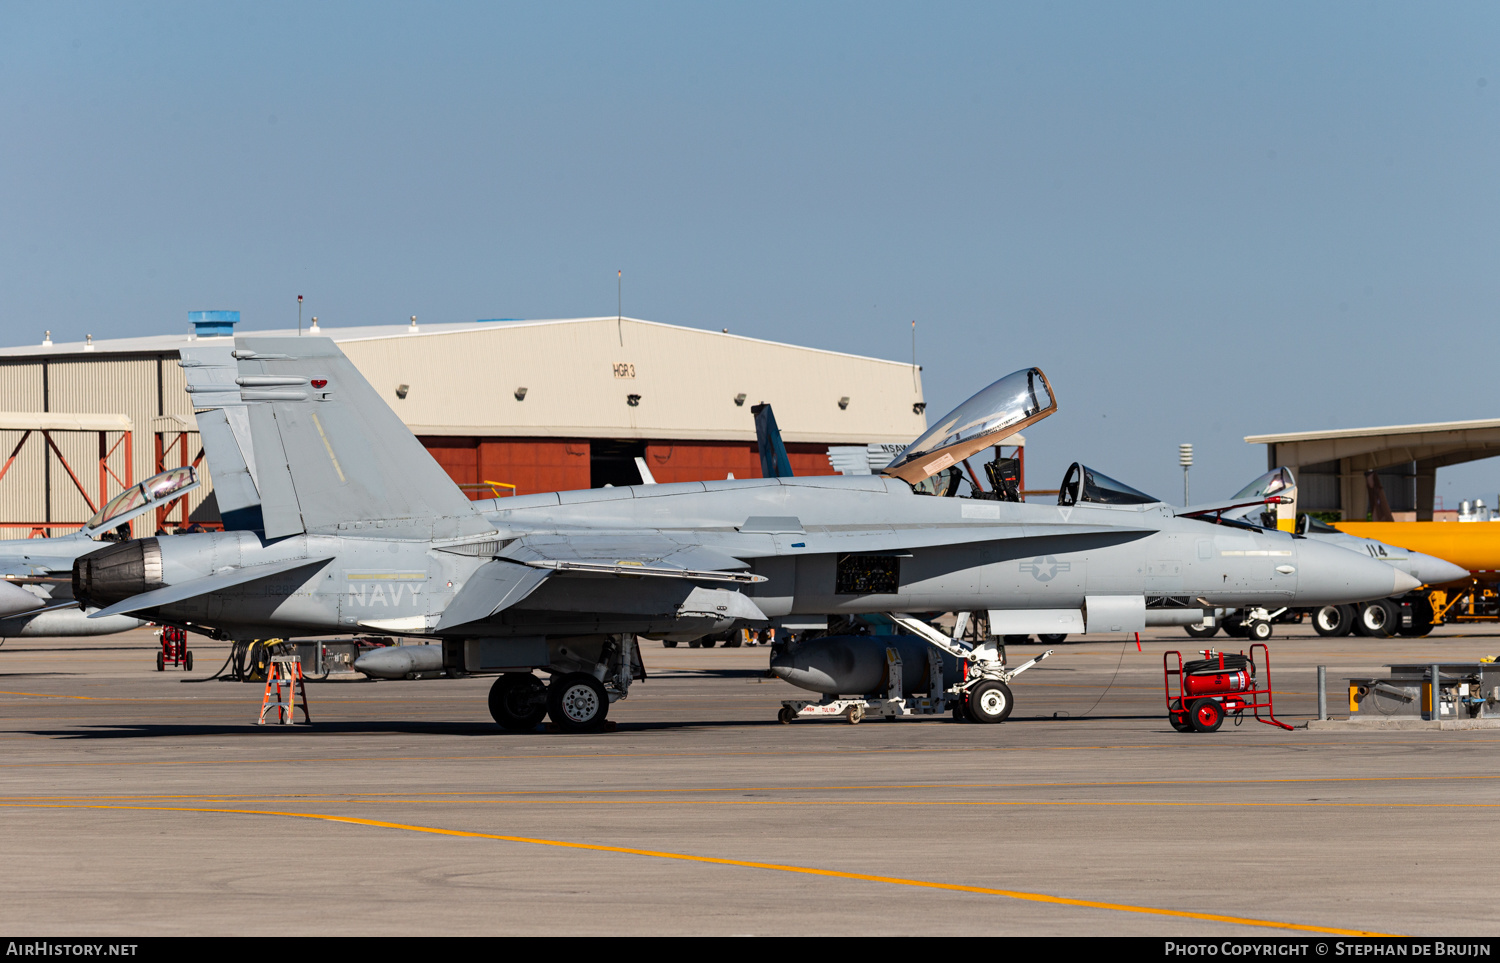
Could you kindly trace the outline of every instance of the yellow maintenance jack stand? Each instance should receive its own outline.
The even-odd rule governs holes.
[[[294,710],[300,707],[304,714],[304,720],[309,726],[311,721],[306,697],[300,655],[275,655],[271,659],[266,677],[266,684],[258,724],[265,725],[267,713],[274,709],[278,714],[278,723],[288,725],[294,724]]]

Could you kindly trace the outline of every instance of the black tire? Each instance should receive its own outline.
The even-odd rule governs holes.
[[[742,637],[737,633],[724,640],[723,646],[727,648],[737,648],[742,647]]]
[[[852,725],[857,725],[865,718],[865,710],[863,706],[859,705],[852,705],[845,711],[844,716],[848,723]]]
[[[608,713],[609,703],[603,684],[590,673],[569,673],[554,679],[547,688],[546,712],[551,721],[560,729],[570,732],[585,732],[597,730],[603,726]]]
[[[1246,638],[1249,632],[1248,625],[1236,617],[1231,617],[1230,620],[1224,622],[1222,625],[1223,632],[1228,636],[1235,638]]]
[[[678,640],[663,640],[663,646],[667,648],[675,648],[678,644]]]
[[[158,651],[156,655],[156,670],[159,672],[164,671],[165,665],[165,656],[164,652]]]
[[[192,671],[193,667],[193,657],[192,652],[189,650],[184,652],[183,663],[184,671]]]
[[[1007,634],[1002,637],[1004,644],[1010,645],[1012,644],[1019,645],[1028,644],[1031,640],[1030,634]]]
[[[1426,595],[1413,597],[1410,602],[1412,626],[1408,627],[1402,627],[1399,631],[1402,636],[1421,637],[1429,635],[1434,627],[1432,622],[1433,612],[1430,600]]]
[[[1198,699],[1190,704],[1188,710],[1188,718],[1194,731],[1208,733],[1217,731],[1223,723],[1225,713],[1221,704],[1212,699]]]
[[[1174,700],[1169,706],[1168,721],[1177,732],[1192,732],[1193,728],[1186,715],[1182,714],[1179,718],[1179,713],[1182,713],[1181,704],[1179,700]]]
[[[994,680],[988,680],[980,683],[967,692],[966,710],[969,718],[972,722],[992,724],[1002,722],[1010,715],[1014,705],[1012,692],[1005,683]]]
[[[1254,642],[1264,642],[1270,639],[1273,633],[1273,628],[1270,622],[1262,620],[1256,620],[1247,624],[1247,635],[1250,640]]]
[[[1324,637],[1339,637],[1347,635],[1354,630],[1356,612],[1352,605],[1326,605],[1314,611],[1312,619],[1314,629],[1317,634]]]
[[[537,677],[529,673],[503,673],[492,685],[488,699],[489,710],[495,722],[510,731],[531,731],[541,723],[547,712],[547,688]]]
[[[709,638],[704,638],[699,641],[699,646],[702,648],[706,648],[710,649],[715,647],[716,640]]]
[[[1373,638],[1392,638],[1396,633],[1400,624],[1400,612],[1397,606],[1385,599],[1368,603],[1359,609],[1355,630],[1362,636]]]
[[[1054,634],[1038,634],[1037,638],[1042,644],[1053,645],[1060,644],[1066,640],[1067,634],[1056,633]]]
[[[777,718],[779,722],[783,724],[790,724],[796,717],[796,713],[790,707],[784,706],[779,710]]]
[[[1207,625],[1203,623],[1197,623],[1199,624],[1184,626],[1186,634],[1195,639],[1203,639],[1212,637],[1218,633],[1220,627],[1217,623],[1213,625]]]

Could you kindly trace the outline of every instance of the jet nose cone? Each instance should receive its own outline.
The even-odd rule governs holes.
[[[1301,606],[1350,603],[1384,598],[1404,593],[1422,583],[1388,563],[1336,545],[1305,539],[1298,542],[1299,567],[1295,604]]]
[[[1468,570],[1434,556],[1414,552],[1409,554],[1410,566],[1407,570],[1423,584],[1437,585],[1469,578]]]

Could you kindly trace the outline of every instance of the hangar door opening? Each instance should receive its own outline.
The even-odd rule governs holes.
[[[590,454],[590,488],[600,488],[610,485],[617,487],[639,485],[644,482],[635,460],[646,456],[646,442],[608,439],[594,439],[589,442]]]

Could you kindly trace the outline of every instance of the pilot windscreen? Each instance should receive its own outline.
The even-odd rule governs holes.
[[[1128,505],[1129,504],[1154,504],[1160,500],[1094,470],[1083,467],[1084,480],[1082,500],[1095,503]]]

